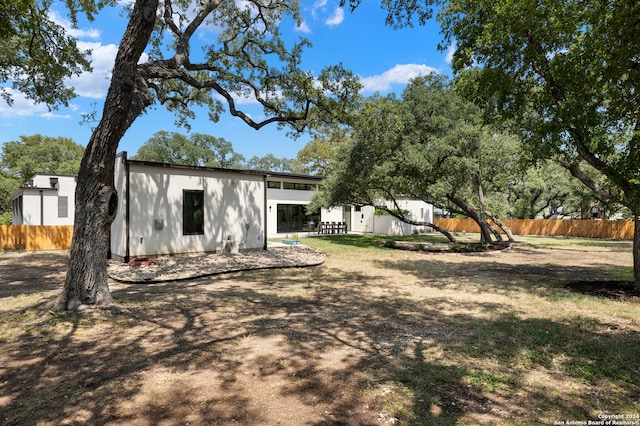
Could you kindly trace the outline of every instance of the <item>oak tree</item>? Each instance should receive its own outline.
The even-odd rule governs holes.
[[[68,101],[75,96],[73,89],[65,85],[65,79],[91,69],[90,64],[86,57],[89,52],[79,49],[74,38],[69,35],[62,26],[52,20],[48,13],[52,0],[3,0],[0,4],[0,85],[0,98],[12,105],[15,92],[20,92],[33,101],[44,103],[54,108],[61,104],[68,105]],[[82,12],[90,21],[105,1],[93,3],[76,0],[66,0],[72,25],[76,25],[78,16]],[[6,82],[11,84],[11,89],[5,86]]]
[[[299,20],[298,2],[290,0],[251,0],[240,2],[229,0],[208,0],[197,2],[182,0],[136,0],[128,14],[128,23],[119,45],[111,80],[99,123],[91,136],[80,167],[76,196],[75,225],[68,272],[57,306],[62,309],[80,309],[90,305],[114,305],[108,286],[107,267],[110,227],[117,213],[118,195],[114,187],[114,163],[118,144],[125,132],[142,113],[154,104],[160,104],[176,114],[179,123],[185,123],[195,115],[194,106],[206,106],[210,118],[215,121],[224,109],[256,130],[270,124],[291,126],[294,132],[302,131],[309,117],[330,116],[359,89],[359,84],[353,76],[338,66],[329,67],[315,76],[301,68],[301,55],[308,42],[304,39],[291,45],[285,44],[280,27],[285,15]],[[198,30],[205,25],[215,26],[219,31],[216,39],[209,37],[203,50],[192,46],[198,38]],[[259,120],[242,110],[238,99],[248,97],[262,106],[264,119]],[[139,61],[144,51],[150,56],[146,62]]]
[[[238,169],[244,167],[244,157],[240,154],[235,152],[231,143],[223,138],[219,138],[209,135],[198,133],[194,133],[187,136],[179,133],[162,130],[157,132],[139,148],[137,153],[130,159],[137,160],[159,162],[173,164],[197,166],[203,167],[234,168]]]
[[[635,229],[633,249],[635,284],[640,289],[640,58],[637,51],[640,38],[640,2],[625,0],[603,1],[594,0],[538,1],[448,0],[438,12],[444,35],[443,47],[455,43],[457,48],[453,58],[453,67],[458,76],[459,88],[470,98],[483,105],[495,116],[509,119],[518,129],[531,149],[541,158],[556,158],[569,169],[572,175],[593,191],[597,198],[618,202],[628,208],[635,218]],[[584,172],[584,163],[589,165],[606,177],[608,185],[604,186]]]
[[[394,200],[407,196],[433,204],[449,211],[460,213],[475,220],[481,228],[482,238],[487,241],[503,238],[487,219],[495,216],[487,207],[487,195],[502,189],[517,165],[519,150],[518,139],[507,133],[483,124],[479,109],[459,96],[442,76],[431,75],[413,79],[399,99],[394,95],[372,97],[366,102],[355,123],[351,141],[340,150],[334,170],[326,180],[313,205],[328,207],[347,204],[372,205],[384,210],[407,223],[430,227],[444,232],[432,224],[417,222],[403,215],[401,209],[386,208],[381,200]]]

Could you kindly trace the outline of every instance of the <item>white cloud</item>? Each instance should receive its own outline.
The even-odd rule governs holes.
[[[325,24],[329,26],[334,26],[338,25],[342,23],[344,19],[344,12],[343,8],[337,7],[339,8],[336,8],[333,14],[329,18],[325,20]]]
[[[85,72],[78,76],[73,77],[69,79],[69,85],[73,86],[78,96],[100,99],[105,97],[109,86],[112,70],[117,52],[118,47],[115,44],[103,45],[97,42],[78,42],[78,46],[82,49],[91,49],[90,59],[93,72]]]
[[[393,84],[407,84],[410,80],[419,76],[438,72],[435,68],[422,64],[399,64],[381,74],[369,77],[361,77],[360,81],[363,86],[362,92],[382,92],[390,90]]]
[[[4,88],[11,96],[13,100],[13,105],[9,106],[4,100],[0,99],[0,117],[7,118],[26,117],[44,114],[48,113],[48,108],[43,104],[37,104],[31,100],[27,99],[22,93],[9,88]]]
[[[453,42],[448,48],[447,50],[446,57],[445,59],[446,63],[451,64],[453,59],[453,56],[457,48],[457,46],[455,42]]]
[[[306,21],[301,21],[300,24],[295,27],[295,31],[301,32],[307,34],[311,33],[311,30]]]
[[[326,8],[327,0],[317,0],[311,9],[312,16],[314,20],[319,18],[318,17],[318,11],[322,11]]]
[[[47,119],[71,119],[71,115],[67,114],[57,114],[50,111],[41,114],[38,116]]]
[[[62,16],[58,11],[50,10],[48,14],[49,19],[50,19],[57,24],[63,27],[68,34],[73,37],[78,39],[83,38],[95,39],[99,39],[101,34],[100,30],[92,28],[86,29],[74,28],[72,22]]]

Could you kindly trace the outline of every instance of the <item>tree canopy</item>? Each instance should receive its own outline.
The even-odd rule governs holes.
[[[0,159],[0,169],[6,174],[24,182],[38,172],[42,173],[76,175],[80,166],[80,162],[85,148],[69,138],[43,136],[38,134],[31,136],[21,136],[19,141],[10,141],[3,144]]]
[[[209,135],[198,133],[190,134],[188,137],[176,132],[168,132],[163,130],[156,133],[140,147],[137,153],[130,158],[137,160],[161,162],[173,164],[189,165],[205,167],[234,168],[242,168],[244,164],[244,157],[240,154],[235,152],[231,143],[223,138],[219,138]]]
[[[509,119],[520,132],[526,142],[539,158],[554,158],[570,170],[572,174],[593,191],[599,199],[618,201],[629,209],[636,218],[636,232],[634,240],[634,265],[636,285],[640,288],[640,224],[637,220],[640,214],[640,60],[637,50],[640,37],[640,2],[621,0],[604,2],[593,0],[542,1],[534,2],[481,0],[470,2],[463,0],[451,0],[443,4],[438,14],[444,35],[443,47],[456,43],[453,65],[460,90],[491,112],[492,116]],[[611,185],[603,186],[583,171],[582,163],[587,163],[607,178]]]
[[[294,160],[286,158],[280,158],[270,153],[263,156],[252,156],[245,165],[247,169],[265,171],[293,173],[298,172]]]
[[[339,126],[335,126],[322,133],[317,133],[313,139],[305,145],[305,147],[298,152],[295,161],[297,170],[301,173],[319,176],[329,176],[333,169],[334,165],[337,160],[337,155],[340,147],[349,141],[348,130]]]
[[[0,84],[11,83],[13,89],[24,94],[27,98],[55,107],[60,104],[68,105],[68,101],[75,96],[73,89],[65,85],[65,78],[92,70],[86,56],[90,52],[80,50],[74,38],[65,32],[64,28],[52,20],[48,15],[52,0],[3,0],[0,4]],[[94,14],[105,2],[101,1],[96,3],[73,0],[67,0],[71,21],[75,26],[79,12],[83,13],[91,20]],[[0,87],[0,96],[10,105],[13,101],[13,93],[5,87]]]
[[[491,215],[483,195],[503,189],[514,169],[518,167],[519,141],[508,133],[484,125],[479,109],[459,96],[442,76],[431,75],[414,79],[407,87],[399,99],[393,95],[372,97],[366,103],[354,127],[352,141],[341,149],[335,169],[326,181],[315,203],[329,207],[347,204],[382,206],[381,200],[395,200],[403,196],[409,196],[473,218],[482,227],[484,239],[491,240],[491,227],[484,218]],[[394,211],[388,211],[406,222],[433,227],[433,224],[416,223]]]

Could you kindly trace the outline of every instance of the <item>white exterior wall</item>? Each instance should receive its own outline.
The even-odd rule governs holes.
[[[74,225],[76,177],[72,176],[57,176],[59,186],[56,197],[52,197],[49,204],[46,205],[45,210],[45,225]],[[58,217],[58,201],[57,197],[62,197],[62,196],[67,197],[67,217]]]
[[[33,189],[29,189],[24,191],[22,195],[23,199],[22,203],[23,211],[23,224],[33,226],[42,225],[41,216],[41,199],[39,191]]]
[[[75,196],[76,178],[72,176],[50,175],[43,175],[37,174],[30,181],[32,186],[19,188],[14,194],[14,198],[22,197],[22,224],[32,226],[46,225],[44,226],[70,225],[74,225]],[[67,197],[67,213],[66,217],[59,217],[59,212],[58,207],[59,197]],[[58,179],[58,184],[56,188],[52,187],[50,178],[54,178]],[[19,222],[20,218],[13,217],[14,223]]]
[[[389,215],[375,216],[375,208],[371,206],[362,206],[359,212],[352,208],[352,231],[364,233],[372,233],[388,235],[410,235],[417,231],[431,232],[431,228],[406,224]],[[433,223],[433,206],[422,201],[409,199],[401,199],[397,201],[400,209],[409,210],[411,220]],[[395,208],[395,205],[389,201],[383,203],[390,208]]]
[[[424,232],[429,232],[433,230],[430,227],[410,225],[405,223],[389,215],[383,215],[379,216],[374,216],[374,233],[389,235],[411,235],[415,232],[421,231]],[[409,218],[415,221],[430,223],[433,221],[433,206],[422,201],[410,199],[398,199],[397,203],[400,209],[409,211]],[[386,200],[385,204],[390,208],[397,208],[392,202]]]
[[[322,209],[321,216],[321,222],[343,222],[343,207],[336,207],[329,209]]]
[[[354,232],[365,233],[374,233],[374,213],[375,209],[371,206],[364,206],[360,208],[360,211],[356,211],[355,207],[352,208],[352,229]]]
[[[129,239],[130,256],[151,256],[155,255],[221,251],[222,241],[231,237],[240,250],[251,249],[262,249],[264,245],[264,181],[262,175],[255,175],[227,172],[130,164],[129,177]],[[204,190],[204,235],[183,235],[183,190]],[[119,190],[121,197],[120,206],[116,220],[119,226],[112,225],[112,251],[115,256],[126,257],[126,226],[124,218],[126,207],[124,192]],[[121,166],[115,180],[124,186],[124,165]],[[162,229],[156,229],[155,221],[160,219],[163,223]]]
[[[277,208],[278,204],[307,205],[315,193],[315,191],[282,189],[267,188],[267,232],[269,237],[276,236],[277,232]],[[282,182],[282,179],[273,178],[273,180]]]

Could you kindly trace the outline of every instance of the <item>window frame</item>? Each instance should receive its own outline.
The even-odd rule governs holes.
[[[183,189],[183,199],[182,220],[183,224],[182,229],[184,236],[193,235],[204,235],[205,216],[204,203],[204,190],[199,190]],[[201,211],[201,222],[199,225],[195,216],[198,211]],[[186,220],[188,214],[195,217],[190,221]],[[199,199],[191,198],[197,195]],[[188,197],[191,201],[189,204],[187,201]],[[200,206],[197,208],[199,201]]]
[[[69,216],[69,200],[68,202],[69,197],[67,196],[58,196],[58,218],[68,218]]]

